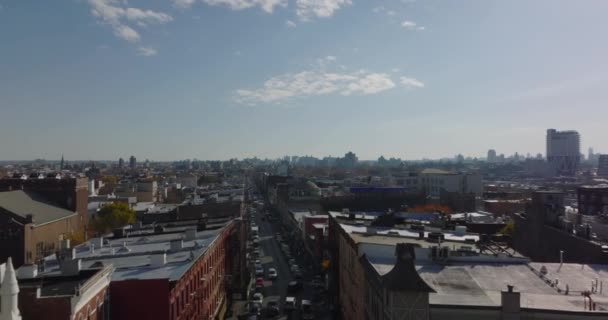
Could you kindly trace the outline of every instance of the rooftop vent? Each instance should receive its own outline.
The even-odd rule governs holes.
[[[187,229],[185,232],[185,240],[190,241],[194,240],[196,237],[196,229]]]
[[[460,236],[464,236],[466,234],[467,228],[466,226],[456,226],[455,229],[455,235]]]
[[[17,278],[22,279],[28,279],[35,278],[38,274],[38,266],[35,264],[28,264],[21,266],[17,271]]]
[[[119,250],[118,248],[118,253],[126,253],[131,252],[131,249],[129,248],[130,247],[125,246],[121,247]]]
[[[141,237],[143,238],[139,238],[136,242],[137,243],[145,243],[149,241],[149,238],[145,237]]]
[[[60,266],[61,274],[67,276],[78,275],[81,269],[82,264],[81,263],[81,259],[76,259],[74,260],[65,260],[61,262]]]
[[[103,242],[103,237],[97,237],[99,238],[94,238],[90,240],[91,244],[92,244],[96,247],[95,248],[101,249],[102,248],[104,243]]]
[[[183,240],[179,239],[181,240],[175,240],[170,242],[170,245],[171,251],[177,251],[183,249]]]
[[[162,253],[162,254],[155,255],[151,255],[150,258],[150,265],[154,267],[158,267],[166,265],[167,261],[166,257],[166,253]]]

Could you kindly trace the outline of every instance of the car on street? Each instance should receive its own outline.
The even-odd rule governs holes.
[[[301,271],[299,269],[295,271],[294,274],[295,279],[302,279],[303,275]]]
[[[279,305],[277,301],[269,301],[267,304],[266,308],[263,311],[263,313],[266,318],[270,318],[278,316],[280,314]]]
[[[258,315],[260,315],[262,307],[263,306],[259,303],[251,302],[249,306],[249,314]]]
[[[254,255],[257,257],[261,256],[260,255],[260,250],[261,249],[257,248],[253,250]]]
[[[268,278],[271,280],[273,280],[277,278],[278,276],[277,270],[274,268],[269,268],[268,273]]]
[[[290,293],[294,293],[300,290],[302,286],[300,282],[295,280],[294,280],[288,283],[287,291]]]
[[[312,308],[312,303],[311,301],[306,299],[302,299],[301,304],[301,314],[302,314],[301,318],[306,320],[310,320],[314,319],[314,316]]]
[[[263,288],[264,286],[264,279],[260,277],[256,279],[255,284],[256,288]]]
[[[290,270],[293,274],[294,273],[299,270],[299,266],[296,264],[292,265],[291,264]]]
[[[263,277],[264,275],[264,269],[260,267],[256,267],[255,272],[256,277]]]
[[[296,309],[296,298],[292,296],[287,296],[286,298],[285,296],[284,310],[288,311],[292,311]]]
[[[258,292],[257,292],[255,293],[254,293],[252,301],[255,303],[259,303],[261,305],[263,302],[263,298],[264,298],[262,293]]]

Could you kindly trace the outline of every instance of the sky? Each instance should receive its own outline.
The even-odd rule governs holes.
[[[362,159],[377,159],[380,155],[410,159],[449,157],[456,155],[485,156],[489,148],[505,154],[543,153],[546,128],[579,130],[583,154],[589,147],[608,153],[608,82],[607,1],[538,1],[339,0],[0,0],[0,160],[51,159],[110,160],[134,155],[139,159],[159,160],[244,158],[249,157],[274,158],[286,155],[340,156],[351,150]]]

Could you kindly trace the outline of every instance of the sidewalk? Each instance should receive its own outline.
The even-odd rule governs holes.
[[[243,312],[245,308],[248,301],[246,300],[236,300],[238,301],[233,301],[231,308],[232,312],[232,316],[225,319],[229,320],[237,320],[239,315]]]

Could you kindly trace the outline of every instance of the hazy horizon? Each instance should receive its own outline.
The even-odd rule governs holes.
[[[349,0],[77,0],[49,2],[0,0],[0,36],[4,41],[0,71],[0,158],[6,160],[45,158],[88,159],[125,159],[133,153],[139,160],[170,161],[177,159],[279,158],[285,155],[341,156],[352,149],[360,159],[376,159],[380,156],[412,159],[452,157],[457,154],[485,157],[489,148],[506,155],[545,153],[545,129],[576,130],[581,134],[581,152],[586,155],[588,146],[597,152],[608,152],[605,130],[607,117],[608,43],[602,41],[608,22],[604,17],[608,1],[488,1],[448,2],[436,0],[397,0],[375,1]]]

